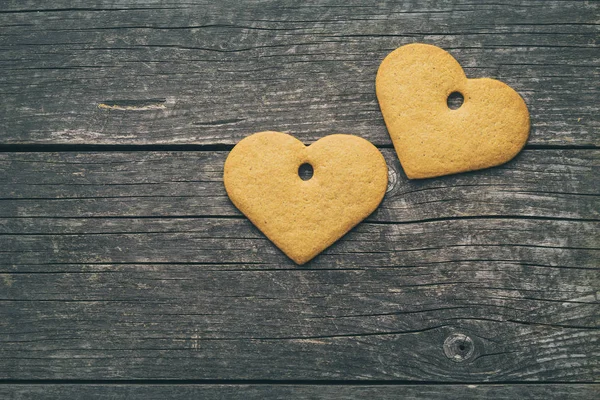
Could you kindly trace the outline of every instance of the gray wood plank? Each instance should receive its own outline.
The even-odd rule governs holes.
[[[20,270],[24,267],[71,263],[183,263],[246,264],[259,266],[266,264],[295,266],[246,219],[214,218],[79,218],[3,220],[3,232],[0,238],[0,262],[4,268]],[[474,260],[483,262],[502,261],[554,267],[596,268],[599,252],[598,221],[565,221],[507,218],[482,218],[478,219],[460,219],[402,224],[362,223],[308,265],[313,267],[332,268],[344,266],[405,266]]]
[[[598,150],[530,150],[504,167],[416,183],[405,179],[391,150],[384,150],[391,169],[391,189],[378,212],[306,266],[297,268],[227,202],[221,184],[223,152],[0,153],[0,213],[0,379],[368,379],[458,382],[534,380],[576,382],[598,379],[598,262],[600,250],[597,192]]]
[[[51,217],[169,217],[242,216],[228,199],[222,182],[223,166],[227,152],[61,152],[57,153],[0,153],[0,217]],[[598,220],[600,211],[600,150],[526,150],[513,161],[498,168],[434,179],[411,181],[406,178],[392,149],[382,149],[388,164],[390,184],[384,200],[368,221],[391,222],[415,222],[442,218],[519,217],[590,220]],[[18,221],[26,225],[36,222]]]
[[[513,385],[385,385],[378,386],[359,385],[275,385],[271,384],[257,385],[197,385],[191,384],[181,385],[141,385],[137,384],[129,385],[120,384],[106,385],[100,384],[86,385],[46,384],[30,385],[0,385],[0,396],[12,400],[81,398],[90,399],[132,399],[156,400],[204,399],[242,400],[265,399],[341,399],[345,400],[373,398],[378,399],[404,399],[409,400],[426,399],[430,400],[443,399],[504,399],[508,400],[523,399],[539,400],[556,399],[575,399],[589,400],[596,399],[600,393],[600,385],[560,384],[536,385],[531,384]]]
[[[0,339],[0,377],[14,379],[391,379],[464,382],[531,380],[558,381],[594,381],[598,375],[598,257],[598,222],[503,219],[462,220],[409,224],[363,224],[305,267],[297,268],[244,219],[68,219],[35,219],[35,232],[19,221],[0,237]],[[464,334],[463,347],[447,346],[449,338]]]
[[[381,146],[390,143],[375,97],[374,82],[377,66],[387,53],[404,44],[419,41],[446,47],[464,66],[469,77],[491,76],[507,82],[523,95],[532,113],[531,145],[598,146],[599,78],[596,40],[598,36],[598,2],[529,0],[456,2],[410,1],[368,4],[358,1],[320,1],[304,5],[294,1],[157,2],[145,0],[127,0],[94,2],[57,0],[49,4],[3,0],[0,11],[0,122],[3,144],[232,144],[250,133],[267,129],[289,131],[307,143],[330,133],[351,133],[360,135]]]
[[[382,206],[365,222],[304,268],[296,267],[231,206],[220,182],[225,152],[0,153],[0,379],[111,379],[388,380],[448,382],[528,381],[597,382],[600,366],[598,348],[598,262],[600,255],[597,150],[535,150],[535,146],[501,168],[412,183],[403,174],[392,150],[383,149],[390,168],[390,187]],[[587,148],[598,145],[598,61],[596,50],[598,2],[559,1],[446,3],[434,1],[373,5],[355,2],[323,1],[304,6],[291,2],[186,2],[118,1],[90,4],[60,1],[39,8],[34,2],[3,2],[0,11],[0,108],[1,144],[232,144],[253,131],[268,129],[291,131],[307,143],[332,132],[356,133],[386,147],[390,144],[374,97],[374,74],[381,59],[397,46],[419,40],[447,47],[465,66],[469,77],[492,76],[508,82],[524,96],[532,113],[532,145]],[[589,395],[597,386],[533,385],[467,387],[402,385],[388,388],[397,396],[454,394],[481,397]],[[84,390],[90,395],[150,397],[148,386],[0,385],[9,395],[30,396]],[[376,396],[389,387],[277,386],[277,395],[310,398],[323,393],[333,398]],[[270,386],[171,386],[157,387],[157,396],[175,388],[175,396],[245,394],[263,399]]]

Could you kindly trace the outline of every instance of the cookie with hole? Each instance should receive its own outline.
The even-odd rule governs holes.
[[[524,146],[528,138],[530,126],[529,112],[523,98],[513,89],[503,82],[489,78],[468,79],[460,65],[447,51],[432,45],[417,43],[403,46],[393,51],[382,62],[376,75],[376,93],[387,128],[402,166],[409,179],[429,178],[492,167],[505,163],[515,157]]]
[[[242,139],[232,150],[225,161],[224,172],[224,184],[228,195],[234,205],[262,232],[280,249],[297,264],[304,264],[335,242],[374,211],[382,200],[387,189],[388,173],[386,162],[379,150],[368,141],[357,136],[342,134],[329,135],[307,146],[292,136],[281,132],[266,131],[254,134]]]

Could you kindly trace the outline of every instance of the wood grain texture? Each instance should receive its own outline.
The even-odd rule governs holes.
[[[298,269],[227,202],[221,183],[223,152],[2,153],[3,213],[0,223],[1,327],[2,337],[0,378],[16,379],[390,379],[469,382],[518,380],[591,381],[597,379],[599,223],[597,216],[597,150],[531,150],[505,167],[434,180],[411,183],[399,172],[392,152],[386,150],[393,183],[380,211],[306,266]],[[445,339],[458,332],[472,338],[475,352],[460,364],[448,359],[443,350]]]
[[[20,271],[1,274],[2,296],[0,303],[2,341],[0,375],[3,379],[304,379],[416,380],[474,382],[529,380],[576,382],[591,382],[598,378],[598,269],[546,266],[541,263],[489,260],[389,266],[347,265],[338,262],[338,268],[284,269],[272,264],[244,265],[201,263],[92,263],[52,265],[35,273]],[[462,333],[474,341],[474,354],[459,363],[447,358],[442,348],[446,339],[455,333]],[[123,251],[124,243],[112,243]]]
[[[598,116],[598,2],[524,0],[469,2],[411,1],[370,4],[357,1],[322,0],[305,4],[289,1],[213,2],[162,0],[56,1],[42,6],[36,1],[4,1],[0,6],[0,356],[0,397],[15,398],[317,398],[597,398],[597,382],[600,375],[599,322],[600,252]],[[229,203],[221,179],[228,147],[250,133],[267,129],[291,132],[307,144],[329,133],[355,133],[383,148],[390,172],[390,186],[381,207],[359,226],[303,268],[295,266]],[[380,60],[397,46],[416,41],[432,43],[447,49],[462,63],[469,77],[491,76],[509,83],[525,98],[533,118],[529,148],[503,167],[424,181],[409,181],[398,165],[375,98],[374,79]],[[381,385],[314,385],[318,381],[349,382],[375,380]],[[441,385],[440,383],[465,383],[504,382],[508,385]],[[226,380],[264,383],[216,385]]]
[[[0,153],[0,217],[10,218],[61,217],[79,218],[84,217],[240,217],[241,213],[229,202],[222,180],[226,152],[61,152],[57,153]],[[600,173],[600,150],[526,150],[513,161],[501,167],[435,179],[413,181],[406,179],[393,149],[382,149],[389,171],[389,185],[384,201],[368,221],[393,222],[416,222],[447,218],[509,217],[522,218],[529,217],[552,219],[598,220],[600,211],[599,179]]]
[[[453,2],[431,0],[376,3],[334,0],[300,4],[295,1],[216,2],[127,0],[96,2],[58,0],[41,6],[35,1],[3,1],[0,11],[0,122],[3,144],[232,144],[251,133],[264,130],[287,131],[308,143],[330,133],[354,133],[368,139],[378,146],[391,144],[375,96],[375,73],[383,57],[401,45],[417,41],[435,44],[450,51],[462,63],[469,77],[492,77],[505,81],[523,95],[532,115],[531,145],[597,146],[599,78],[596,40],[598,36],[598,2],[529,0]]]
[[[595,400],[600,392],[600,385],[555,384],[543,385],[402,385],[395,386],[341,385],[276,385],[272,384],[258,385],[127,385],[123,384],[105,385],[100,384],[86,385],[44,384],[42,385],[10,385],[0,386],[0,397],[16,400],[43,400],[71,398],[99,399],[156,400],[170,399],[175,400],[191,399],[222,400],[321,399],[346,400],[372,398],[376,399],[437,400],[459,399],[463,400],[488,399],[499,399],[512,400],[519,399],[542,400],[557,398],[577,400]]]

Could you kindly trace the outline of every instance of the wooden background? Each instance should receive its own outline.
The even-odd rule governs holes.
[[[234,1],[118,0],[95,2],[52,0],[0,2],[0,398],[242,398],[598,398],[600,370],[598,295],[600,248],[599,51],[600,3],[593,1],[504,0],[500,1]],[[298,268],[257,231],[229,202],[222,184],[223,163],[231,147],[243,137],[260,130],[285,130],[308,144],[330,133],[353,133],[368,139],[381,148],[390,168],[390,186],[381,207],[363,223],[307,265]],[[452,52],[470,77],[495,77],[509,84],[523,96],[531,112],[532,128],[528,145],[516,159],[498,168],[430,180],[408,181],[400,167],[378,108],[373,81],[380,61],[393,49],[415,41],[435,44]]]

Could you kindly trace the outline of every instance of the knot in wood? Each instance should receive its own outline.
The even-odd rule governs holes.
[[[449,336],[445,340],[443,345],[443,349],[446,357],[455,362],[464,362],[472,358],[474,354],[475,350],[475,345],[472,339],[464,334],[458,333],[454,333]]]
[[[388,164],[388,185],[386,191],[386,193],[388,193],[395,189],[398,183],[398,171],[394,168]]]

